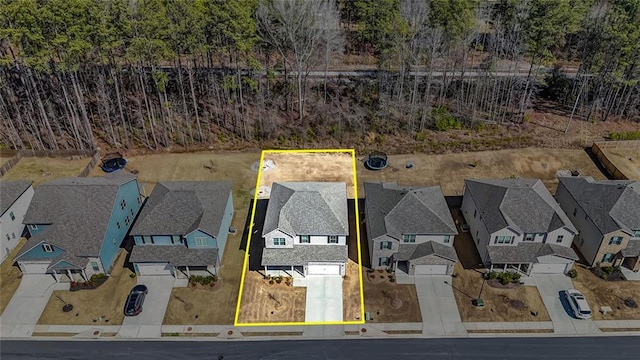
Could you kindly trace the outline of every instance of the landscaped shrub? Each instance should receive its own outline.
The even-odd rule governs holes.
[[[193,284],[209,285],[217,281],[217,276],[214,275],[210,276],[192,275],[189,277],[189,281]]]
[[[106,278],[106,275],[103,273],[96,273],[98,274],[93,274],[90,279],[90,282],[95,283],[93,282],[98,282],[101,280]]]
[[[488,279],[492,280],[497,278],[497,272],[493,271],[490,271],[488,275]]]
[[[497,277],[499,280],[501,284],[505,285],[513,281],[518,281],[522,275],[516,272],[506,271],[507,272],[502,272],[497,275]]]

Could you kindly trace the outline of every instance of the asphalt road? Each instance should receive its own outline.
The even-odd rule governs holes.
[[[491,338],[427,339],[355,339],[333,340],[265,341],[153,341],[141,342],[119,341],[0,341],[0,356],[2,360],[25,359],[95,359],[152,359],[156,360],[173,359],[281,359],[285,360],[346,359],[430,359],[560,359],[564,360],[579,359],[614,359],[619,360],[632,359],[637,360],[640,352],[640,343],[638,337],[593,337]]]

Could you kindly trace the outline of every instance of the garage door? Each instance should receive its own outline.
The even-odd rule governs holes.
[[[532,273],[545,274],[559,274],[564,273],[565,270],[567,266],[567,264],[559,263],[561,264],[553,264],[535,263],[537,264],[533,264],[532,271]]]
[[[27,274],[45,274],[50,263],[28,263],[20,262],[19,264],[23,272]]]
[[[173,267],[167,263],[137,263],[138,271],[140,275],[173,275]]]
[[[414,268],[414,275],[446,275],[447,273],[447,265],[415,265]]]
[[[319,265],[308,265],[307,270],[307,275],[340,275],[340,264],[323,264]]]

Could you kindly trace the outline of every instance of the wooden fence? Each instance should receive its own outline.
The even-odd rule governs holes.
[[[607,171],[612,175],[614,179],[621,180],[627,180],[630,178],[617,168],[615,164],[607,158],[606,154],[601,149],[613,149],[617,148],[622,149],[640,149],[640,140],[627,140],[625,141],[615,141],[597,142],[593,143],[592,147],[592,151],[596,157]]]
[[[17,164],[22,157],[47,157],[56,158],[77,156],[84,157],[92,157],[90,162],[81,173],[79,176],[85,177],[89,174],[100,159],[100,155],[98,151],[94,150],[59,150],[55,151],[33,150],[10,151],[6,150],[2,150],[0,153],[1,156],[13,156],[7,162],[0,167],[0,176],[3,176]]]

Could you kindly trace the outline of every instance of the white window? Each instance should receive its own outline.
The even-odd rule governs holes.
[[[285,238],[274,238],[273,241],[274,246],[284,246],[286,245],[286,241]]]
[[[640,238],[640,230],[635,230],[634,233],[634,237],[636,238]]]
[[[195,237],[194,240],[195,247],[204,247],[208,246],[208,239],[205,237]]]
[[[331,244],[337,244],[338,242],[338,236],[332,235],[328,237],[328,243]]]
[[[610,263],[612,262],[614,258],[614,254],[612,253],[605,253],[603,257],[601,262],[604,263]]]
[[[43,244],[42,247],[45,252],[49,253],[54,251],[54,248],[49,244]]]
[[[379,260],[379,265],[377,266],[388,266],[389,260],[389,258],[387,257],[380,257]]]
[[[416,235],[413,235],[403,234],[403,241],[406,243],[415,243],[416,239]]]
[[[444,243],[449,243],[451,238],[451,236],[449,235],[445,235],[444,238]]]
[[[532,233],[526,233],[525,236],[524,241],[532,241],[534,240],[534,236],[536,236]]]
[[[388,241],[384,241],[380,242],[380,249],[383,250],[388,249],[386,250],[391,250],[392,248],[392,242]]]
[[[560,243],[563,242],[564,236],[565,235],[558,235],[556,241],[556,243]]]
[[[15,220],[15,216],[13,212],[10,212],[9,214],[12,221]]]
[[[609,243],[609,245],[620,245],[622,243],[623,237],[617,236],[619,237],[611,237]]]
[[[34,224],[31,224],[30,227],[30,229],[35,230],[39,229],[38,228],[38,226]]]
[[[94,272],[95,271],[99,271],[100,269],[98,263],[95,261],[91,261],[91,266]]]
[[[512,244],[514,239],[514,236],[496,236],[494,240],[494,244]]]
[[[300,243],[304,243],[306,244],[310,243],[310,239],[309,235],[300,235]]]

